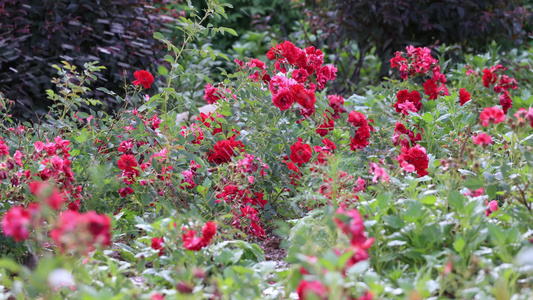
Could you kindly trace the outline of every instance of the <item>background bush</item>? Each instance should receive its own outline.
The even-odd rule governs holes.
[[[406,1],[390,0],[378,1],[356,0],[331,0],[329,1],[311,1],[306,6],[304,39],[318,47],[325,47],[336,53],[336,62],[344,60],[345,64],[337,63],[341,80],[337,80],[334,86],[335,92],[342,93],[356,92],[359,87],[377,80],[386,75],[389,69],[388,61],[398,49],[405,49],[406,45],[423,46],[448,44],[460,46],[461,50],[472,53],[484,53],[492,41],[496,41],[505,51],[525,43],[531,30],[531,4],[525,1],[505,0],[497,0],[483,1],[479,0],[467,1],[450,0],[440,1]],[[370,65],[375,66],[375,61],[365,62],[367,55],[376,56],[381,63],[378,71],[370,73],[376,78],[365,78],[363,84],[359,85],[362,70]]]
[[[17,117],[25,119],[36,116],[34,111],[42,115],[50,103],[46,99],[45,91],[52,87],[51,78],[57,73],[51,66],[63,60],[68,61],[72,64],[80,66],[89,61],[99,61],[107,68],[97,75],[106,88],[119,92],[124,88],[124,71],[131,76],[134,70],[152,66],[158,57],[161,44],[154,41],[153,34],[154,30],[160,28],[164,20],[152,6],[160,0],[102,0],[98,1],[88,0],[7,0],[2,2],[0,17],[0,90],[8,98],[16,101],[16,106],[13,112]],[[106,102],[109,109],[116,104],[114,99],[108,97]],[[102,101],[105,95],[97,95]]]

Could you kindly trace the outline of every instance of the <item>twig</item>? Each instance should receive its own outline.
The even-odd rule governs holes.
[[[458,156],[458,160],[461,161],[462,159],[462,157],[466,148],[466,145],[469,138],[471,134],[471,131],[472,123],[470,123],[466,133],[464,141],[459,154]]]

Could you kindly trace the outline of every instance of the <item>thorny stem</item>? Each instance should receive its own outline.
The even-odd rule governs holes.
[[[471,134],[471,131],[472,123],[470,123],[466,133],[464,141],[459,154],[458,156],[458,160],[461,161],[462,159],[462,157],[466,148],[466,145],[469,138]]]
[[[527,200],[525,196],[525,190],[527,190],[529,185],[529,183],[527,183],[524,189],[521,189],[519,185],[516,185],[516,186],[518,189],[522,198],[522,199],[518,201],[522,202],[525,205],[529,212],[531,213],[532,210],[531,207],[530,203]]]

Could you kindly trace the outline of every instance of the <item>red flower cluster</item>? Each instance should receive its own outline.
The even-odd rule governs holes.
[[[333,109],[333,116],[332,114],[333,119],[337,119],[341,118],[341,114],[347,112],[345,108],[344,107],[344,99],[342,96],[336,95],[328,95],[329,102],[329,106]]]
[[[307,90],[303,85],[298,83],[293,79],[289,79],[283,76],[274,76],[269,83],[269,88],[272,93],[272,103],[282,111],[290,108],[296,102],[300,107],[303,116],[311,116],[315,111],[316,96],[315,95],[315,88],[314,84],[310,84],[310,86]]]
[[[526,109],[524,108],[520,108],[517,113],[514,114],[514,115],[517,119],[519,123],[522,122],[526,122],[526,118],[530,123],[530,126],[533,127],[533,108]]]
[[[289,41],[285,41],[282,43],[278,44],[270,49],[267,54],[267,58],[270,60],[276,60],[275,66],[277,70],[285,74],[287,65],[293,66],[296,70],[305,70],[304,74],[308,74],[308,76],[318,71],[323,67],[324,59],[324,55],[320,49],[316,49],[313,47],[309,47],[304,50],[297,47]],[[301,74],[296,77],[302,76]]]
[[[230,139],[218,141],[214,146],[213,149],[208,152],[208,158],[207,158],[209,162],[217,164],[221,164],[226,163],[231,161],[231,157],[233,157],[235,151],[244,151],[244,144],[239,141],[235,141],[235,136],[232,136]]]
[[[63,202],[63,196],[61,195],[56,187],[52,187],[48,182],[38,181],[33,181],[28,184],[31,193],[41,199],[45,203],[53,209],[57,210],[61,209]]]
[[[425,47],[424,48],[409,46],[406,49],[407,53],[401,52],[395,52],[395,57],[390,60],[391,68],[397,68],[401,73],[401,78],[406,79],[410,76],[427,75],[439,61],[431,57],[431,50]]]
[[[329,133],[331,131],[332,131],[335,125],[334,118],[326,113],[324,113],[324,121],[321,125],[320,124],[316,130],[317,134],[318,134],[323,137]]]
[[[100,215],[93,211],[83,213],[79,213],[75,211],[64,211],[61,215],[59,220],[55,227],[50,234],[51,238],[56,242],[58,247],[61,252],[65,252],[69,250],[76,250],[84,254],[94,250],[94,245],[99,244],[106,246],[111,245],[111,221],[109,217],[105,215]]]
[[[497,107],[486,107],[480,114],[480,119],[482,120],[483,126],[487,127],[490,123],[498,124],[499,123],[504,122],[506,118],[505,114],[502,110]]]
[[[414,132],[406,128],[404,124],[400,122],[396,122],[395,127],[393,138],[393,145],[396,146],[400,144],[404,147],[408,148],[415,145],[417,141],[423,140],[420,132],[415,135]],[[410,139],[408,141],[406,138],[402,138],[402,136],[406,136]]]
[[[180,134],[187,139],[188,135],[193,135],[194,139],[189,143],[193,144],[197,144],[197,145],[201,144],[204,139],[204,134],[202,130],[198,124],[193,123],[189,125],[191,126],[189,130],[186,126],[181,126],[181,129]]]
[[[35,152],[31,153],[23,153],[18,150],[16,150],[12,158],[7,157],[7,162],[0,162],[0,178],[5,179],[9,174],[3,170],[7,170],[12,172],[10,182],[13,187],[19,186],[21,184],[31,184],[30,189],[34,195],[38,196],[44,202],[55,209],[60,209],[63,202],[69,202],[69,209],[74,210],[78,210],[81,196],[81,186],[76,186],[73,173],[70,166],[71,164],[69,150],[70,141],[64,140],[57,136],[52,143],[48,141],[45,143],[38,141],[34,143]],[[26,166],[26,162],[33,161],[38,161],[40,165],[39,170],[34,175]],[[34,177],[40,177],[43,183],[30,183]],[[56,187],[48,189],[48,182],[53,182]],[[0,138],[0,145],[4,144]],[[22,167],[18,170],[16,166]]]
[[[483,71],[483,83],[486,88],[490,88],[490,85],[494,84],[494,91],[500,94],[499,98],[504,114],[507,114],[508,110],[512,107],[512,100],[509,94],[509,89],[517,89],[517,83],[515,79],[502,74],[508,68],[498,64],[495,66],[493,66],[489,69],[485,68]]]
[[[409,115],[409,111],[414,112],[418,112],[422,108],[422,104],[420,95],[417,91],[413,91],[409,92],[406,88],[405,90],[400,90],[397,94],[397,102],[393,106],[397,112],[405,115]]]
[[[374,175],[372,182],[375,183],[377,183],[380,178],[382,182],[387,182],[390,180],[387,173],[386,173],[385,169],[381,168],[377,163],[371,162],[369,165],[369,173]]]
[[[260,173],[261,176],[265,176],[265,170],[269,168],[267,164],[262,163],[262,162],[261,158],[255,156],[247,153],[245,155],[244,153],[244,158],[239,160],[237,163],[238,169],[240,172],[250,174],[257,171],[260,167],[261,168]]]
[[[486,200],[485,204],[487,207],[487,209],[485,211],[485,216],[487,216],[488,217],[492,212],[497,211],[499,207],[498,202],[497,200],[493,200],[489,202],[487,201]]]
[[[117,163],[119,169],[123,170],[122,174],[121,176],[126,184],[131,184],[135,182],[135,178],[139,176],[140,172],[138,168],[138,163],[134,155],[127,154],[123,154],[120,158]]]
[[[216,234],[216,222],[208,222],[201,228],[202,237],[196,237],[196,231],[183,228],[184,232],[182,236],[184,246],[187,250],[198,251],[207,246],[211,243],[211,241]]]
[[[257,177],[263,178],[266,174],[265,170],[269,169],[268,165],[263,163],[260,158],[244,152],[243,157],[234,164],[228,165],[229,174],[222,178],[221,184],[214,188],[218,191],[216,203],[224,203],[230,206],[234,217],[232,222],[232,226],[246,233],[254,235],[261,238],[265,233],[259,217],[259,211],[265,207],[267,200],[263,199],[264,194],[262,190],[258,191],[254,189]]]
[[[509,95],[509,91],[504,91],[506,92],[501,93],[499,97],[501,107],[502,106],[503,113],[506,114],[507,114],[508,110],[512,107],[512,100]]]
[[[315,93],[316,89],[323,89],[327,81],[334,80],[336,76],[337,69],[330,65],[323,66],[324,60],[324,55],[319,49],[317,50],[313,47],[309,47],[304,50],[297,47],[287,40],[271,48],[266,56],[271,60],[275,60],[275,69],[283,74],[287,73],[287,68],[293,68],[291,79],[283,76],[274,76],[270,81],[269,87],[273,95],[272,103],[282,111],[290,108],[293,103],[298,103],[301,110],[301,114],[305,117],[312,115],[315,111],[315,106],[316,98]]]
[[[196,118],[199,121],[206,127],[210,129],[211,129],[212,124],[213,126],[212,135],[215,135],[219,133],[222,133],[222,127],[220,122],[216,122],[215,116],[217,118],[223,118],[224,116],[219,114],[215,112],[216,113],[207,113],[209,114],[200,113],[200,116]]]
[[[267,74],[266,67],[265,63],[263,61],[253,58],[250,62],[244,63],[236,58],[234,61],[238,66],[239,64],[239,70],[242,70],[246,68],[252,71],[249,76],[249,77],[252,81],[257,82],[261,80],[265,83],[266,83],[267,85],[270,80],[270,75]],[[255,68],[259,69],[254,72],[253,68]]]
[[[196,172],[201,166],[198,164],[193,160],[191,160],[189,170],[185,170],[181,173],[184,177],[184,178],[181,183],[181,188],[184,189],[184,188],[191,189],[195,187],[196,187],[195,179],[196,177]]]
[[[489,145],[492,141],[492,136],[485,133],[481,133],[473,137],[473,141],[475,144],[482,145],[485,147]]]
[[[443,74],[438,73],[438,74],[443,75],[441,80],[440,81],[435,79],[435,75],[434,77],[427,80],[423,85],[425,93],[425,94],[429,96],[428,100],[435,100],[440,95],[449,95],[448,89],[445,85],[446,80]],[[439,69],[440,71],[440,66],[435,67],[435,69]]]
[[[144,89],[149,89],[154,80],[154,79],[153,75],[149,72],[145,70],[139,70],[134,72],[134,77],[137,79],[131,83],[136,86],[137,85],[143,85]]]
[[[339,219],[339,217],[335,218],[335,221],[337,225],[345,234],[349,236],[352,247],[357,248],[360,250],[367,250],[372,244],[375,238],[367,238],[365,233],[365,229],[364,222],[360,214],[357,210],[353,209],[348,211],[341,205],[337,210],[336,214],[342,215],[343,219]],[[365,254],[366,258],[360,260],[368,259],[368,253]]]
[[[2,140],[2,137],[0,137],[0,156],[8,156],[9,154],[9,148],[6,144],[5,146],[5,141]]]
[[[209,104],[214,104],[218,102],[218,100],[222,99],[226,99],[226,96],[224,96],[224,92],[222,91],[218,88],[211,86],[211,84],[207,84],[205,87],[205,93],[204,98],[207,102]],[[230,89],[226,89],[227,94],[228,93],[232,93]],[[236,99],[236,95],[233,95],[233,98]]]
[[[346,276],[347,269],[359,262],[369,259],[368,249],[373,245],[374,238],[367,238],[365,232],[365,227],[361,216],[358,211],[354,209],[350,210],[346,210],[344,206],[340,206],[337,211],[337,217],[335,218],[335,222],[338,226],[350,239],[350,248],[346,249],[346,251],[351,251],[352,255],[343,268],[343,275]],[[328,299],[328,289],[319,281],[313,281],[301,280],[296,290],[296,291],[300,299]],[[374,297],[370,292],[366,292],[362,297],[358,298],[349,297],[348,299],[370,300]],[[340,256],[344,252],[336,250],[336,254]],[[302,273],[306,274],[307,270],[301,268]],[[309,260],[315,262],[317,262],[316,257]]]
[[[429,161],[429,159],[426,153],[426,149],[418,145],[410,148],[406,147],[402,147],[401,151],[402,151],[400,155],[396,158],[402,167],[402,168],[406,169],[410,165],[415,168],[411,169],[416,171],[419,177],[424,176],[428,174],[427,170]]]
[[[369,143],[368,139],[370,136],[371,127],[369,126],[368,121],[365,115],[359,112],[353,111],[349,113],[348,122],[352,124],[353,126],[357,128],[355,134],[351,139],[350,147],[353,152],[357,149],[361,149],[367,147]]]
[[[327,158],[335,151],[337,147],[336,146],[332,141],[327,138],[325,138],[321,140],[323,142],[324,146],[315,146],[314,145],[313,150],[319,154],[315,163],[319,165],[323,164],[325,163]]]
[[[18,206],[14,206],[2,216],[2,220],[1,222],[3,235],[14,238],[15,242],[19,242],[27,239],[30,234],[29,227],[31,220],[31,216],[30,212],[22,207]]]
[[[262,237],[265,233],[261,225],[261,222],[258,215],[259,212],[253,207],[262,208],[266,205],[267,201],[263,199],[263,192],[258,192],[252,193],[251,189],[241,189],[235,185],[226,185],[223,190],[215,197],[217,198],[216,203],[223,201],[231,205],[234,218],[232,226],[245,232],[250,233],[258,237]]]

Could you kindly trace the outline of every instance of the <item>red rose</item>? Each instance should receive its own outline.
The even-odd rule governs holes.
[[[127,171],[132,171],[134,167],[136,167],[139,165],[138,164],[134,156],[133,155],[129,155],[123,154],[117,163],[119,168],[122,170]]]
[[[329,102],[329,106],[333,109],[334,114],[331,116],[335,119],[339,119],[341,116],[341,114],[346,112],[345,108],[344,107],[344,100],[342,96],[334,95],[328,95]]]
[[[144,89],[149,89],[154,80],[154,78],[150,72],[143,70],[139,70],[141,71],[135,71],[134,73],[134,77],[138,80],[132,81],[133,85],[143,85]]]
[[[483,71],[484,74],[482,80],[483,78],[483,83],[486,88],[489,88],[490,84],[492,84],[496,83],[497,79],[497,76],[490,70],[486,68]]]
[[[309,299],[311,298],[307,296],[311,296],[313,295],[315,296],[311,299],[327,299],[327,294],[326,290],[320,281],[314,281],[310,282],[308,281],[302,280],[296,289],[299,299],[304,300]]]
[[[333,117],[330,117],[328,114],[324,113],[325,121],[324,119],[324,123],[320,124],[316,130],[316,131],[319,135],[323,137],[329,133],[334,128],[335,124]]]
[[[403,104],[407,104],[405,103],[407,102],[411,103],[415,110],[411,110],[411,111],[418,112],[422,108],[422,104],[420,95],[417,91],[413,91],[409,92],[406,88],[405,90],[402,90],[398,91],[397,96],[397,101],[393,106],[399,114],[400,113],[409,114],[405,112],[405,108],[399,107]]]
[[[207,245],[215,235],[216,233],[216,223],[214,222],[207,222],[202,228],[202,232],[203,238],[207,240],[207,242],[208,240]]]
[[[165,250],[163,246],[164,241],[164,237],[159,238],[157,237],[153,237],[151,241],[151,248],[155,250],[160,250],[159,252],[159,256],[163,255]]]
[[[278,91],[278,93],[274,94],[272,98],[272,103],[282,111],[286,110],[290,108],[294,101],[293,99],[293,95],[290,90],[289,88],[283,88]]]
[[[3,235],[13,237],[16,242],[22,241],[28,238],[30,233],[28,228],[30,221],[31,217],[30,212],[19,206],[14,206],[2,216],[2,220],[1,222]]]
[[[77,249],[84,253],[94,250],[94,245],[99,243],[106,246],[111,245],[111,221],[109,217],[105,215],[100,215],[93,211],[91,211],[81,214],[74,211],[64,211],[60,216],[55,228],[50,233],[51,238],[55,241],[59,248],[60,252],[64,253],[65,251]]]
[[[460,101],[460,105],[462,106],[467,102],[471,100],[471,96],[469,92],[464,88],[462,88],[459,92]]]
[[[209,245],[212,239],[216,233],[216,222],[207,222],[202,228],[202,237],[196,237],[196,231],[184,229],[184,232],[182,236],[184,246],[187,250],[198,251],[203,248]]]
[[[298,141],[290,147],[291,151],[290,159],[295,163],[296,163],[300,164],[309,162],[312,156],[312,149],[310,145],[308,144],[303,144],[301,138],[298,138]]]
[[[405,161],[409,164],[414,166],[419,178],[428,174],[427,170],[429,161],[429,159],[426,153],[426,149],[417,144],[415,147],[410,148],[402,147],[402,152],[396,159],[399,161],[400,165]]]
[[[444,84],[437,85],[438,81],[434,79],[428,79],[423,85],[425,92],[425,94],[429,96],[428,100],[435,100],[440,95],[449,95],[449,94],[448,90]]]
[[[510,92],[506,91],[505,92],[501,94],[499,98],[500,102],[500,104],[505,115],[508,111],[512,106],[512,100],[509,95],[509,93]]]
[[[295,85],[290,86],[290,92],[292,93],[294,101],[304,108],[309,109],[314,109],[314,106],[316,102],[316,97],[314,92],[310,90],[306,90],[303,85],[299,84],[295,84]]]
[[[353,151],[364,148],[369,145],[368,139],[370,136],[370,127],[367,120],[365,115],[359,112],[353,111],[349,113],[348,120],[349,123],[356,127],[359,127],[355,133],[354,137],[351,138],[351,144],[350,142],[351,150]]]
[[[215,144],[213,148],[208,154],[208,159],[211,163],[220,164],[230,162],[231,158],[234,154],[234,149],[240,150],[244,150],[244,145],[239,141],[235,141],[235,135],[230,138],[231,139],[219,141]]]

